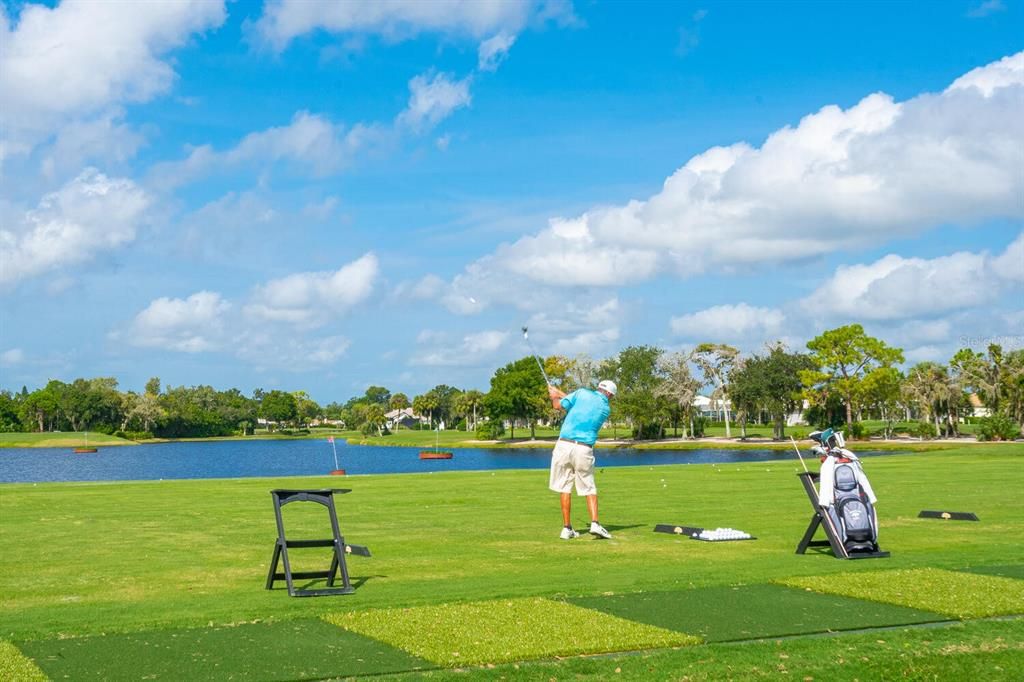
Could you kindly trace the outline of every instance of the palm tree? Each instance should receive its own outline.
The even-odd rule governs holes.
[[[428,414],[431,429],[433,429],[433,416],[434,412],[439,406],[439,401],[435,392],[428,392],[422,395],[414,397],[412,404],[413,409],[418,415]]]
[[[388,401],[388,405],[391,410],[402,410],[410,406],[408,398],[404,393],[396,393],[391,395]],[[401,418],[395,418],[396,431],[401,425]]]
[[[960,389],[950,378],[947,372],[947,368],[934,362],[921,362],[914,366],[908,373],[904,386],[904,392],[920,406],[924,415],[931,415],[935,427],[936,437],[942,436],[939,417],[940,413],[948,415],[953,400],[959,401]]]
[[[481,407],[484,395],[481,391],[471,389],[460,394],[455,401],[455,410],[457,414],[466,418],[466,431],[475,430],[477,422],[477,410]]]

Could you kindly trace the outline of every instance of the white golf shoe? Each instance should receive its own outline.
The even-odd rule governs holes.
[[[608,539],[612,539],[612,535],[600,524],[597,521],[593,521],[590,526],[589,533],[602,538]]]
[[[579,537],[579,533],[570,527],[563,527],[563,528],[560,534],[560,539],[566,540],[570,540]]]

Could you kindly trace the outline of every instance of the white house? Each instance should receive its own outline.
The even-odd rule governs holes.
[[[991,410],[989,407],[985,406],[980,397],[975,393],[969,393],[968,399],[972,408],[972,416],[977,417],[987,417],[991,416]]]
[[[389,430],[393,430],[399,426],[407,428],[413,428],[419,425],[429,425],[429,418],[415,414],[410,406],[399,410],[393,410],[385,414],[386,425]]]
[[[713,421],[725,421],[725,407],[729,406],[731,416],[732,412],[732,408],[731,401],[723,401],[719,399],[715,399],[699,394],[694,398],[692,405],[699,411],[700,415]]]

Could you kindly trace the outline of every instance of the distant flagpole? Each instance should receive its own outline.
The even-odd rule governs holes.
[[[338,463],[337,454],[334,436],[328,436],[328,440],[332,445],[334,455],[335,469],[337,470],[340,468]]]

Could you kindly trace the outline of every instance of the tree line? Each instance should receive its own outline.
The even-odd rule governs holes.
[[[707,409],[696,403],[698,396],[706,393],[724,423],[726,437],[745,437],[748,424],[769,424],[776,439],[783,439],[790,416],[799,415],[813,425],[841,427],[854,437],[864,435],[862,420],[881,420],[885,437],[892,437],[897,422],[915,422],[915,436],[957,436],[961,423],[983,405],[990,413],[979,422],[978,434],[985,439],[1019,438],[1024,420],[1024,349],[1007,351],[993,343],[983,352],[962,348],[947,363],[921,362],[902,372],[903,351],[865,333],[861,325],[852,324],[824,332],[807,343],[807,352],[792,351],[779,342],[767,344],[762,351],[747,355],[724,343],[702,343],[689,352],[669,352],[654,346],[631,346],[608,358],[551,356],[543,359],[545,372],[564,392],[592,387],[603,377],[615,380],[620,389],[612,403],[611,423],[638,439],[662,438],[671,433],[686,438],[703,436]],[[384,436],[396,423],[394,411],[409,409],[421,419],[414,428],[453,428],[475,431],[479,438],[515,437],[515,428],[528,428],[532,437],[539,422],[556,425],[561,415],[550,407],[543,377],[533,358],[528,355],[495,370],[488,392],[439,385],[416,397],[375,385],[342,404],[318,405],[305,391],[256,390],[248,397],[236,389],[219,391],[209,386],[161,386],[160,378],[151,378],[142,393],[119,391],[115,378],[78,379],[69,383],[53,380],[33,392],[0,390],[0,431],[97,431],[135,438],[224,436],[253,433],[261,421],[281,430],[326,423]]]

